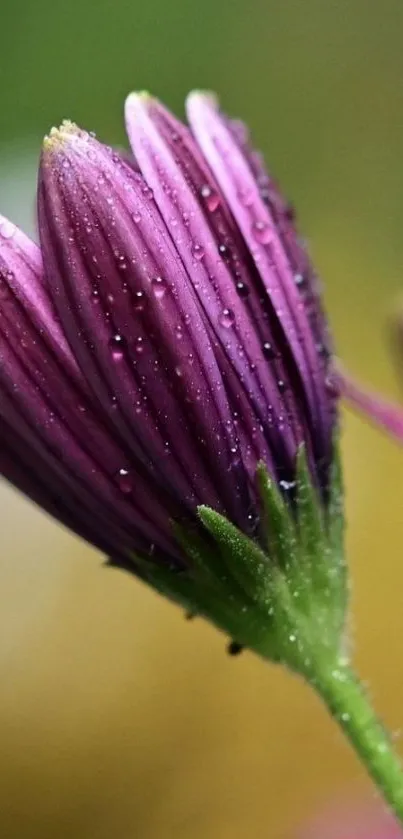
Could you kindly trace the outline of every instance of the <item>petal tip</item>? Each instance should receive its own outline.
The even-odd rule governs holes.
[[[132,113],[139,109],[148,105],[155,101],[154,97],[146,90],[140,91],[134,91],[130,92],[126,98],[125,103],[125,112],[127,117],[128,112]]]
[[[54,152],[58,150],[69,140],[70,140],[72,135],[79,136],[80,130],[76,124],[69,120],[63,120],[60,126],[51,128],[49,134],[45,135],[43,142],[43,152]]]
[[[205,104],[209,105],[215,109],[219,109],[219,99],[216,93],[213,91],[205,89],[197,89],[190,91],[186,99],[186,108],[196,106],[200,104]]]

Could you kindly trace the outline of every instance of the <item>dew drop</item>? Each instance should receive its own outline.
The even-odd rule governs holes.
[[[92,302],[97,305],[100,301],[100,297],[99,290],[95,288],[95,289],[92,290],[91,295]]]
[[[262,244],[267,244],[271,241],[272,237],[272,233],[269,225],[266,221],[258,220],[252,223],[252,233],[256,241]]]
[[[199,243],[194,243],[192,247],[192,254],[194,258],[198,261],[202,260],[205,254],[205,250],[204,249]]]
[[[152,200],[154,196],[153,191],[148,185],[145,185],[142,190],[142,192],[145,198],[151,200]]]
[[[296,489],[296,483],[297,482],[293,481],[280,480],[279,483],[280,488],[286,493],[291,492]]]
[[[144,310],[145,298],[144,292],[140,291],[137,291],[134,296],[134,310],[140,312]]]
[[[242,282],[238,282],[236,285],[236,289],[238,294],[241,298],[246,298],[249,294],[249,288],[246,284]]]
[[[235,317],[234,312],[230,309],[224,308],[219,317],[219,324],[225,328],[229,328],[232,327],[235,321]]]
[[[126,343],[124,338],[118,332],[110,339],[109,344],[112,354],[113,360],[117,362],[123,360]]]
[[[118,472],[116,477],[119,489],[122,493],[126,495],[131,493],[133,489],[133,480],[129,470],[126,468],[121,468]]]
[[[303,274],[299,272],[294,275],[294,282],[297,287],[300,288],[305,284],[305,278]]]
[[[138,211],[134,211],[136,212],[133,212],[131,217],[135,224],[139,224],[141,220],[141,213]]]
[[[254,198],[253,190],[251,189],[245,188],[238,191],[238,198],[241,204],[246,207],[250,207],[252,205]]]
[[[141,354],[144,350],[144,342],[142,337],[140,335],[136,340],[135,347],[135,351],[139,354]]]
[[[108,293],[106,298],[108,303],[111,305],[113,304],[115,299],[113,294],[112,293]]]
[[[11,222],[6,220],[1,223],[0,227],[0,231],[1,235],[4,239],[12,239],[15,234],[16,230],[16,226]]]
[[[201,187],[200,192],[201,196],[203,199],[209,212],[215,212],[220,204],[220,200],[219,196],[216,191],[211,188],[208,184],[205,184]]]
[[[157,299],[162,299],[166,292],[166,287],[165,282],[163,278],[158,276],[153,278],[151,282],[152,289]]]
[[[280,392],[280,393],[284,393],[288,388],[288,384],[283,379],[279,379],[277,382],[278,388]]]
[[[264,354],[266,358],[271,359],[275,358],[276,354],[275,350],[270,342],[265,342],[263,345],[263,354]]]
[[[223,243],[221,243],[218,248],[219,253],[222,258],[226,261],[230,260],[231,254],[229,247]]]
[[[330,373],[325,380],[325,387],[327,391],[330,396],[338,397],[340,394],[339,388],[336,381],[335,377]]]

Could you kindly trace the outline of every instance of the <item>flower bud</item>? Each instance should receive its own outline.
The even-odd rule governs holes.
[[[249,148],[244,130],[221,115],[212,97],[194,93],[188,99],[188,128],[146,94],[128,96],[125,118],[135,160],[117,153],[71,123],[65,123],[45,139],[39,171],[38,204],[40,250],[4,220],[0,226],[0,336],[1,380],[0,429],[4,440],[3,474],[46,509],[110,556],[111,563],[134,571],[166,595],[203,614],[233,636],[236,642],[284,659],[297,669],[308,659],[303,639],[295,643],[295,611],[284,605],[284,584],[305,611],[326,591],[325,611],[334,608],[324,633],[321,613],[314,635],[319,646],[338,646],[344,618],[345,588],[341,548],[340,482],[335,464],[336,392],[329,379],[330,345],[315,274],[296,229],[294,217],[256,153]]]

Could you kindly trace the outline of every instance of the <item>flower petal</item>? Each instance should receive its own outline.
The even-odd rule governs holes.
[[[39,249],[18,230],[13,238],[3,237],[0,223],[0,285],[2,300],[0,312],[0,417],[9,434],[17,435],[13,448],[20,461],[22,450],[29,459],[29,470],[37,474],[39,486],[45,483],[62,505],[76,509],[78,504],[98,521],[98,529],[106,535],[110,532],[119,535],[111,543],[131,551],[147,548],[154,542],[169,553],[175,550],[167,516],[170,500],[151,490],[142,470],[107,432],[99,411],[94,410],[94,401],[82,377],[60,330],[53,308],[44,291]],[[35,296],[40,302],[35,306],[32,302]]]
[[[106,415],[152,482],[169,492],[174,501],[191,511],[202,501],[226,510],[238,521],[245,521],[246,477],[235,457],[236,435],[223,384],[199,304],[156,207],[150,189],[138,173],[111,150],[69,124],[47,140],[42,158],[38,202],[40,235],[49,290],[80,367]],[[231,487],[225,476],[232,470]]]
[[[294,269],[299,260],[291,258],[290,250],[285,247],[284,235],[286,231],[278,228],[278,215],[262,196],[256,174],[252,169],[242,147],[243,139],[236,138],[227,121],[218,111],[217,105],[212,96],[194,92],[188,97],[187,110],[190,125],[236,220],[260,274],[275,313],[298,369],[309,413],[318,458],[324,457],[329,458],[329,442],[334,421],[332,402],[327,391],[322,344],[317,346],[312,329],[313,315],[309,316],[298,287],[304,280],[304,275]]]
[[[126,103],[126,124],[133,151],[149,184],[187,270],[192,277],[195,290],[204,309],[222,369],[230,369],[236,374],[239,390],[247,396],[248,413],[254,415],[254,425],[261,428],[260,454],[273,469],[286,470],[294,460],[296,448],[302,437],[301,414],[295,392],[285,386],[286,379],[277,325],[270,312],[262,309],[261,296],[264,290],[249,254],[226,207],[225,202],[189,131],[155,100],[145,95],[130,94]],[[276,455],[274,465],[270,462],[273,450]]]

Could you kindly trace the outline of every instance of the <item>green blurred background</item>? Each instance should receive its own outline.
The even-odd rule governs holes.
[[[0,835],[6,839],[190,839],[283,839],[296,835],[299,824],[331,799],[348,792],[372,796],[372,789],[359,765],[313,695],[294,678],[245,654],[233,661],[224,654],[224,638],[199,621],[186,625],[180,612],[122,573],[102,568],[100,557],[2,484],[0,529]],[[191,86],[216,88],[229,112],[245,117],[272,168],[298,207],[301,225],[325,281],[326,298],[340,354],[353,371],[397,397],[399,387],[388,354],[386,320],[401,289],[403,260],[403,5],[401,0],[249,0],[196,0],[98,1],[0,0],[0,210],[32,229],[36,162],[42,135],[63,117],[71,117],[107,141],[123,143],[122,99],[131,88],[149,88],[182,114],[184,94]],[[343,443],[347,484],[348,544],[354,587],[352,633],[359,670],[371,683],[375,703],[394,732],[403,725],[403,550],[403,452],[356,417],[345,416]]]

